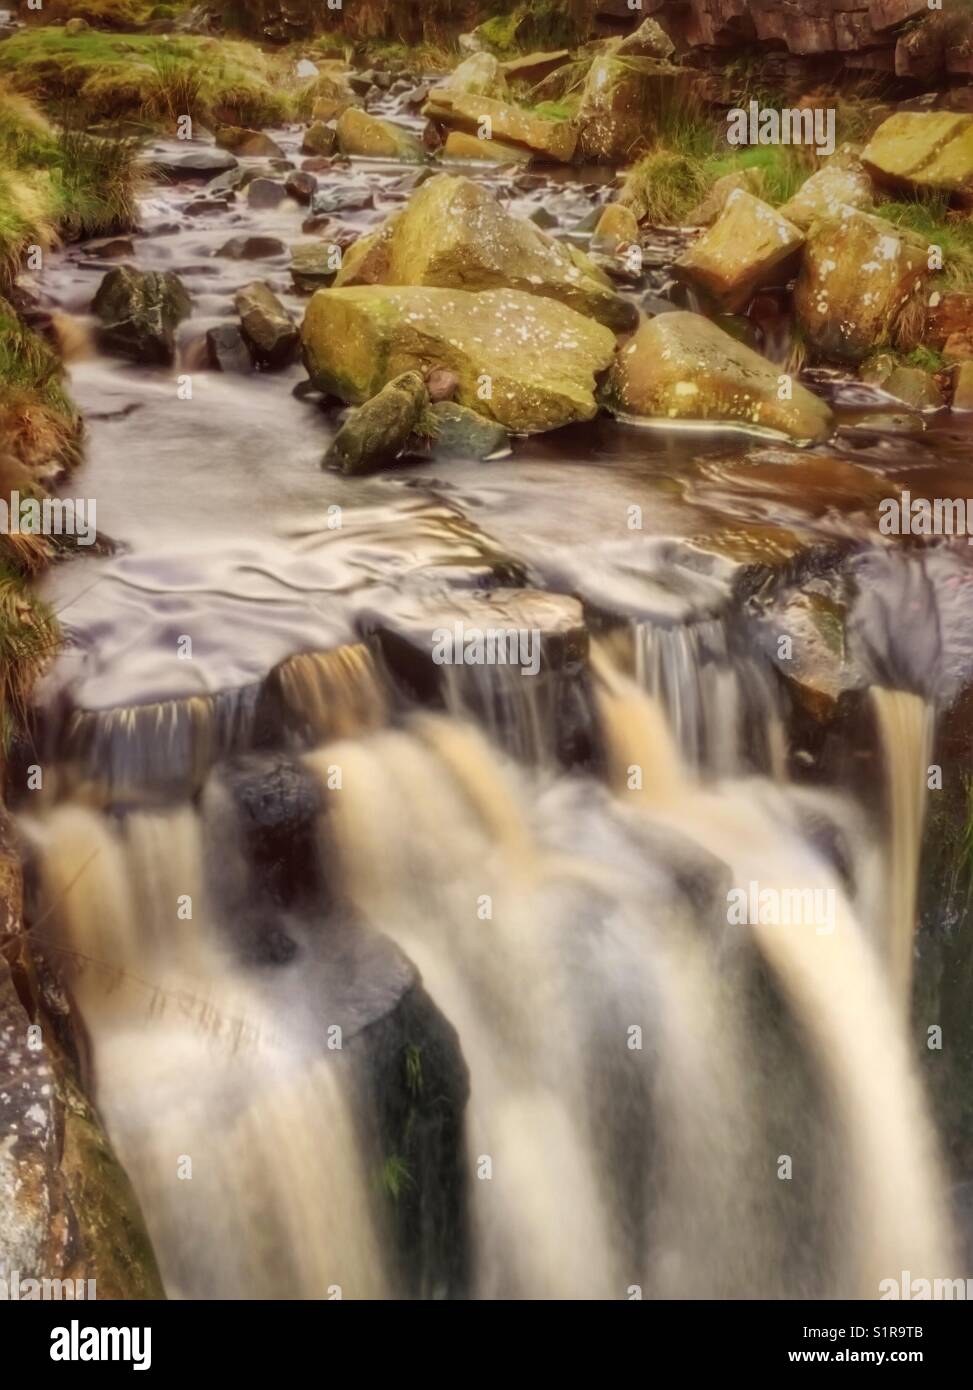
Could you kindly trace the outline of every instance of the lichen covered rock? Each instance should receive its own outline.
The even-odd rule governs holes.
[[[424,375],[436,367],[447,367],[458,376],[456,400],[516,432],[535,433],[594,416],[597,408],[594,396],[595,376],[611,363],[615,338],[607,329],[555,301],[506,289],[477,293],[437,288],[374,285],[319,290],[310,301],[302,329],[304,361],[314,385],[351,403],[363,403],[401,372],[417,370]]]
[[[745,308],[757,290],[767,285],[787,280],[789,272],[796,268],[796,258],[805,238],[799,229],[768,204],[741,189],[730,193],[719,219],[675,262],[675,273],[703,289],[720,308],[731,313]]]

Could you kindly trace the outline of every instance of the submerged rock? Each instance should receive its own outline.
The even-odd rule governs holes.
[[[873,351],[895,341],[903,314],[913,304],[921,311],[920,295],[928,273],[928,250],[925,238],[863,211],[843,208],[838,218],[815,225],[808,239],[793,299],[800,329],[812,350],[824,358],[844,362],[858,362]]]
[[[737,188],[730,193],[719,219],[675,262],[674,272],[703,289],[726,312],[733,313],[745,309],[757,290],[769,284],[785,282],[796,265],[796,257],[804,241],[803,233],[768,204]]]
[[[257,235],[253,236],[239,235],[229,239],[217,252],[217,256],[233,259],[264,259],[283,255],[286,250],[284,243],[275,237]]]
[[[594,375],[610,365],[615,335],[556,301],[505,289],[478,293],[436,288],[369,285],[318,291],[309,304],[302,330],[304,358],[313,385],[353,404],[368,400],[388,381],[403,372],[445,366],[458,376],[457,400],[517,432],[533,433],[592,418],[597,410],[594,394]]]
[[[206,334],[206,343],[210,362],[213,368],[226,373],[248,375],[252,372],[253,362],[241,330],[236,324],[224,324],[208,330]]]
[[[243,157],[283,157],[283,150],[272,138],[260,131],[230,126],[218,128],[215,134],[215,142],[218,147]]]
[[[151,159],[152,167],[160,177],[173,181],[192,180],[208,181],[238,168],[238,159],[228,151],[213,147],[176,156],[156,156]]]
[[[256,281],[240,289],[235,296],[235,305],[241,317],[241,331],[256,361],[266,368],[277,368],[289,365],[297,356],[300,339],[297,328],[284,307],[265,283]]]
[[[904,184],[921,189],[933,189],[948,192],[973,192],[973,115],[944,112],[899,112],[885,120],[872,137],[862,155],[863,163],[881,180],[895,184]]]
[[[581,251],[564,246],[528,221],[508,214],[489,191],[470,179],[443,174],[426,182],[403,211],[370,238],[358,257],[347,261],[337,284],[376,283],[395,285],[425,285],[468,290],[510,288],[557,300],[620,332],[635,325],[635,310],[614,291],[610,282]]]
[[[791,398],[781,399],[782,377],[780,368],[733,338],[701,315],[681,311],[642,321],[638,331],[618,355],[604,386],[604,402],[616,413],[627,416],[674,420],[727,421],[781,432],[797,440],[817,442],[829,437],[833,415],[826,404],[800,385],[785,378]]]
[[[567,163],[573,158],[577,141],[577,129],[571,121],[554,121],[542,118],[518,107],[489,98],[456,93],[444,88],[432,90],[422,114],[459,130],[476,134],[485,129],[484,120],[488,123],[488,136],[526,148],[542,158]]]
[[[423,379],[418,372],[408,371],[392,379],[372,398],[354,410],[337,433],[323,460],[323,466],[335,466],[348,475],[358,475],[373,471],[393,462],[402,453],[429,400]]]
[[[175,329],[191,312],[191,301],[179,277],[173,272],[148,272],[124,266],[112,270],[105,275],[93,300],[92,309],[101,321],[97,339],[104,350],[140,363],[166,366],[172,362],[175,350]]]
[[[439,459],[483,460],[510,447],[506,430],[496,422],[486,419],[482,414],[454,402],[446,400],[433,403],[422,414],[415,428],[415,441],[417,449]]]
[[[339,117],[336,128],[338,146],[343,154],[385,159],[406,160],[417,163],[424,162],[425,153],[419,141],[403,129],[350,106]]]

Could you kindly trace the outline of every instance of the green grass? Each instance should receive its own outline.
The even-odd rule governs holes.
[[[935,276],[940,287],[950,290],[967,290],[973,287],[973,223],[968,216],[951,216],[948,194],[930,194],[905,201],[889,201],[878,206],[875,210],[876,215],[919,234],[931,246],[939,246],[942,252],[943,268]]]
[[[941,353],[924,345],[919,345],[906,355],[905,361],[909,365],[930,373],[940,372],[947,367]]]
[[[120,34],[91,31],[72,38],[59,29],[25,30],[0,45],[0,76],[6,76],[13,87],[56,109],[68,100],[87,121],[136,116],[170,123],[176,115],[188,114],[203,123],[267,124],[286,119],[291,112],[292,90],[287,84],[288,60],[242,41],[212,39],[199,36]]]
[[[701,133],[673,144],[661,143],[635,164],[626,177],[622,200],[630,205],[638,218],[660,224],[679,224],[704,197],[719,178],[741,170],[758,169],[762,180],[762,195],[770,204],[779,205],[788,200],[814,169],[805,150],[791,146],[761,146],[727,152],[726,148],[719,149],[712,136]]]

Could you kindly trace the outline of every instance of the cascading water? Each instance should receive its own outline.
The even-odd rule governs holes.
[[[701,783],[677,747],[661,706],[596,651],[592,663],[608,781],[516,765],[470,723],[448,715],[411,715],[405,724],[363,730],[304,754],[322,887],[274,918],[274,948],[254,956],[247,899],[253,875],[232,783],[211,772],[200,804],[111,813],[63,800],[23,822],[38,867],[37,930],[60,954],[89,1035],[91,1083],[110,1134],[135,1185],[171,1296],[380,1296],[396,1290],[396,1265],[375,1177],[383,1161],[355,1096],[363,1078],[352,1047],[329,1051],[327,1026],[337,1023],[353,1039],[358,1000],[346,945],[321,967],[322,938],[394,942],[394,960],[412,962],[435,1006],[454,1028],[471,1081],[464,1131],[472,1296],[483,1297],[769,1296],[875,1296],[880,1278],[952,1267],[939,1169],[896,1002],[897,926],[880,952],[873,945],[876,863],[883,856],[861,816],[836,794],[802,791],[762,778]],[[816,923],[727,922],[727,891],[756,880],[765,887],[833,894],[837,906],[831,931]],[[807,830],[828,821],[852,844],[853,888]],[[305,663],[287,696],[312,724],[321,704]],[[917,827],[913,802],[893,801],[893,841],[904,846]],[[349,997],[325,1003],[336,964],[353,981]],[[360,658],[345,673],[361,686]],[[367,709],[385,708],[377,686]]]

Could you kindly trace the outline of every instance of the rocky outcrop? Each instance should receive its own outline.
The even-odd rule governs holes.
[[[105,351],[146,365],[167,365],[172,362],[175,350],[175,329],[191,312],[190,298],[175,272],[146,272],[123,266],[112,270],[104,277],[92,303],[92,309],[100,321],[98,340]]]
[[[395,376],[414,369],[424,376],[436,366],[446,366],[458,376],[456,399],[515,432],[534,433],[595,416],[594,377],[611,363],[615,339],[611,331],[552,300],[505,289],[480,293],[436,288],[369,286],[321,290],[311,299],[302,329],[304,360],[314,385],[352,404],[367,401]]]
[[[337,284],[378,283],[393,285],[423,285],[470,290],[508,288],[554,299],[619,331],[634,325],[634,311],[630,303],[616,294],[607,278],[582,253],[553,239],[531,222],[508,214],[489,191],[470,179],[443,174],[430,179],[413,196],[407,208],[368,240],[373,253],[364,270],[349,257]]]
[[[810,349],[824,359],[845,362],[858,362],[878,348],[897,341],[905,313],[914,305],[921,311],[920,295],[929,272],[927,240],[867,212],[844,208],[836,219],[815,225],[805,247],[802,266],[795,289],[794,304],[801,331]]]
[[[620,352],[604,387],[603,397],[608,407],[621,416],[676,420],[722,421],[777,431],[801,441],[821,441],[831,433],[831,412],[823,402],[789,377],[782,382],[780,368],[736,340],[701,315],[679,311],[643,321],[635,335]]]

